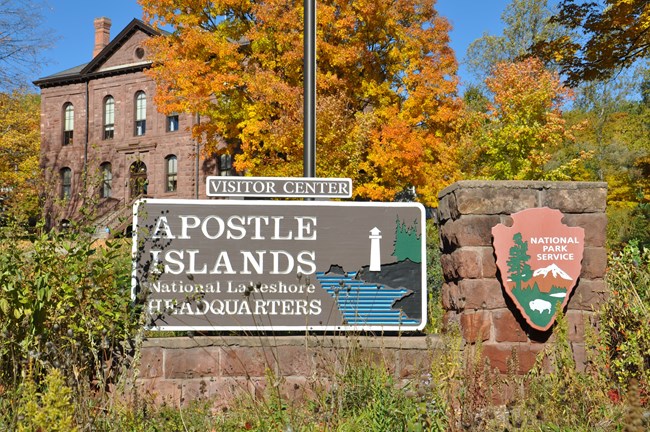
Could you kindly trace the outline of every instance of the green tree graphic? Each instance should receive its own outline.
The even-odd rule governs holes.
[[[527,253],[528,247],[528,243],[522,240],[522,236],[521,233],[517,233],[513,236],[514,246],[510,248],[509,254],[509,258],[507,262],[510,280],[515,281],[517,290],[521,290],[521,283],[529,280],[532,276],[532,269],[528,263],[530,257]]]
[[[417,233],[417,219],[412,226],[407,227],[405,223],[401,221],[400,222],[399,215],[396,221],[396,232],[393,255],[399,262],[408,259],[415,263],[421,263],[421,237]]]

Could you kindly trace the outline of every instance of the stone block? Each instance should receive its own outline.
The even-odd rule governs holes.
[[[481,257],[481,276],[484,278],[496,278],[497,272],[496,258],[495,256],[493,247],[484,247],[480,249]]]
[[[459,297],[462,301],[465,309],[494,309],[505,308],[506,304],[501,284],[497,279],[487,279],[463,279],[458,282],[458,287]]]
[[[313,359],[314,363],[314,374],[322,376],[334,376],[335,374],[340,372],[338,368],[339,367],[338,354],[337,349],[330,347],[319,346],[321,347],[314,348],[314,355]]]
[[[544,344],[535,344],[531,345],[526,343],[485,343],[482,347],[483,356],[489,359],[492,367],[497,369],[502,373],[508,373],[508,360],[512,359],[513,355],[516,356],[518,367],[515,372],[519,374],[524,374],[530,371],[535,364],[537,355],[543,350]]]
[[[216,377],[207,381],[207,397],[214,399],[213,409],[219,411],[233,407],[235,403],[242,398],[254,398],[253,386],[250,380],[242,378],[228,377]]]
[[[608,261],[606,248],[602,247],[585,247],[583,256],[581,273],[580,278],[593,279],[604,278],[607,268]]]
[[[417,379],[430,373],[432,361],[432,351],[428,350],[413,350],[409,351],[399,351],[399,364],[398,377],[402,379]]]
[[[283,376],[290,376],[295,375],[310,376],[314,372],[315,362],[315,352],[313,348],[308,348],[305,346],[283,346],[281,347],[273,348],[277,357],[278,367],[279,374]]]
[[[444,310],[460,310],[464,309],[465,303],[464,295],[461,294],[458,285],[453,282],[448,283],[444,283],[441,290],[442,304]]]
[[[595,323],[592,322],[596,312],[594,312],[579,310],[567,310],[566,315],[568,338],[570,342],[584,342],[586,326],[594,325],[594,332],[595,330]]]
[[[139,369],[140,373],[139,376],[143,378],[155,378],[162,377],[164,373],[163,366],[163,349],[156,347],[147,347],[141,349],[141,356]]]
[[[460,328],[460,319],[461,313],[454,311],[446,311],[443,316],[443,331],[449,331],[455,328]]]
[[[164,349],[164,374],[166,379],[188,379],[206,377],[218,375],[219,369],[220,348],[214,347],[198,347],[191,349]]]
[[[589,361],[586,350],[586,345],[583,343],[579,343],[574,342],[571,345],[573,356],[576,366],[576,370],[580,372],[584,372],[587,368]]]
[[[462,313],[460,316],[460,324],[461,330],[464,340],[465,340],[471,343],[488,340],[490,336],[492,326],[491,313],[488,311],[477,311],[472,313],[468,312]]]
[[[604,247],[606,243],[606,235],[607,217],[605,213],[581,213],[579,214],[566,214],[562,220],[562,222],[571,227],[578,226],[583,228],[585,232],[585,246],[590,247]]]
[[[280,395],[293,403],[299,403],[314,400],[316,394],[312,386],[307,377],[301,376],[297,376],[293,377],[284,377],[279,384]]]
[[[492,319],[494,330],[494,340],[497,342],[528,342],[528,337],[521,324],[510,309],[500,309],[492,312]]]
[[[567,188],[551,188],[544,190],[542,200],[542,206],[558,209],[564,213],[601,213],[605,211],[606,203],[607,189],[601,183],[585,184],[581,185],[568,183]]]
[[[454,257],[450,254],[443,254],[440,258],[441,265],[444,277],[446,281],[458,280],[458,272],[454,261]]]
[[[497,215],[465,215],[454,221],[449,221],[441,227],[441,235],[444,249],[450,248],[452,250],[459,247],[472,246],[492,246],[492,235],[491,233],[492,227],[500,223],[500,217]]]
[[[538,191],[534,189],[524,188],[501,188],[488,182],[485,187],[467,188],[459,188],[455,192],[458,210],[461,215],[487,215],[510,214],[529,208],[538,206]]]
[[[356,352],[352,352],[352,356],[356,356],[355,360],[363,362],[365,364],[372,364],[377,367],[385,369],[390,374],[394,374],[397,369],[397,352],[391,349],[375,348],[363,348]],[[349,363],[350,359],[349,353],[344,353],[344,356],[339,357],[339,361],[346,363]],[[349,364],[342,364],[343,368],[349,367]]]
[[[144,380],[139,380],[137,386],[140,397],[157,405],[165,404],[171,406],[178,407],[180,403],[182,391],[181,380],[151,379]]]
[[[456,251],[452,254],[455,268],[460,278],[479,278],[482,276],[481,263],[481,257],[480,250],[467,248],[463,248]]]
[[[592,311],[597,310],[606,299],[608,294],[607,283],[602,279],[595,279],[593,280],[581,278],[574,290],[568,304],[568,310],[579,310]]]
[[[271,350],[275,348],[263,347],[244,347],[232,346],[230,347],[224,347],[221,355],[219,368],[221,376],[236,376],[249,378],[264,377],[267,369],[271,369],[274,373],[277,372],[277,365]]]
[[[456,203],[455,195],[453,193],[442,196],[440,199],[438,205],[438,214],[439,222],[443,223],[451,219],[455,219],[459,217],[459,215]]]

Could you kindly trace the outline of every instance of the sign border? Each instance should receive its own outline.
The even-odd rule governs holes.
[[[263,202],[252,200],[214,200],[142,198],[135,201],[133,205],[131,299],[135,302],[137,295],[136,291],[138,284],[137,276],[138,238],[138,206],[143,203],[182,205],[240,206],[290,206],[313,207],[317,206],[338,207],[418,207],[422,219],[421,238],[422,273],[421,278],[422,294],[422,318],[418,326],[384,325],[351,325],[329,326],[272,326],[268,325],[235,327],[231,326],[149,326],[145,324],[144,329],[154,331],[291,331],[295,332],[316,331],[398,331],[422,331],[427,325],[427,302],[428,298],[426,248],[426,214],[424,206],[420,203],[414,202],[393,202],[305,201],[267,201]]]

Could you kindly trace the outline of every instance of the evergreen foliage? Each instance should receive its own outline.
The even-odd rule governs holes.
[[[403,261],[407,259],[415,263],[422,263],[422,248],[421,235],[418,235],[417,221],[415,221],[413,225],[409,226],[398,218],[396,221],[396,231],[394,245],[393,256],[399,261]]]

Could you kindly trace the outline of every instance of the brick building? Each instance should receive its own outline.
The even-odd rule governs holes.
[[[158,112],[154,104],[155,82],[143,73],[151,65],[144,42],[159,31],[134,18],[111,42],[110,37],[111,20],[104,17],[95,20],[95,45],[92,59],[87,63],[40,79],[34,82],[41,90],[41,166],[44,170],[49,188],[47,204],[51,225],[63,224],[77,217],[84,203],[92,202],[97,224],[103,230],[108,227],[117,229],[119,216],[128,217],[132,201],[142,195],[159,198],[205,198],[205,176],[217,174],[216,158],[205,159],[198,150],[196,141],[192,139],[190,129],[199,119],[195,116],[181,113],[167,116]]]

